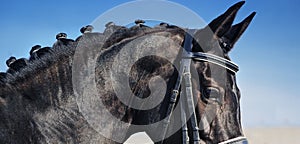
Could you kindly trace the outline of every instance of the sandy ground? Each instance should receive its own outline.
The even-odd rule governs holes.
[[[248,139],[250,144],[300,144],[300,129],[299,127],[297,128],[253,128],[245,129],[245,135],[246,135]]]
[[[298,128],[249,128],[245,129],[245,134],[248,139],[250,144],[300,144],[300,127]],[[153,144],[153,143],[148,136],[144,133],[137,133],[133,135],[124,143],[127,144]]]

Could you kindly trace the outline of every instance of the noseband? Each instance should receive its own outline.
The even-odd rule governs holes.
[[[172,113],[174,109],[177,98],[179,93],[182,80],[183,78],[185,83],[184,87],[186,91],[185,96],[187,104],[188,111],[192,113],[190,119],[190,123],[192,127],[192,131],[193,143],[196,144],[200,143],[199,129],[195,112],[193,97],[191,79],[190,67],[192,59],[198,61],[203,61],[213,63],[225,68],[231,72],[235,73],[239,70],[238,65],[227,59],[214,55],[206,53],[200,52],[192,52],[192,46],[193,38],[192,36],[195,32],[195,30],[188,30],[185,35],[184,43],[184,47],[182,50],[182,58],[180,62],[180,66],[179,75],[173,91],[173,93],[170,99],[170,103],[167,110],[166,117],[163,128],[163,141],[165,138],[166,134]],[[181,121],[183,126],[182,129],[182,144],[189,144],[189,138],[188,133],[189,129],[187,127],[187,119],[183,105],[184,105],[180,100],[181,114]],[[246,137],[241,136],[236,138],[230,139],[218,144],[248,144]]]

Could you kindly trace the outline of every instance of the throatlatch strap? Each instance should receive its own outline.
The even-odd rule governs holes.
[[[164,140],[165,139],[168,128],[170,121],[175,105],[180,89],[181,84],[183,76],[183,75],[188,67],[188,71],[189,71],[191,60],[192,59],[181,59],[180,66],[180,68],[178,76],[173,92],[172,96],[170,98],[170,102],[167,109],[165,121],[164,119],[163,129],[162,140],[161,144]],[[192,47],[192,42],[193,38],[192,37],[189,33],[194,33],[195,30],[187,32],[186,33],[184,43],[184,47],[182,50],[182,58],[187,57],[188,52],[191,51]],[[187,143],[189,140],[188,135],[187,133],[188,129],[186,125],[186,115],[184,107],[180,103],[181,107],[181,120],[184,127],[183,134],[183,144]]]
[[[192,35],[194,34],[194,30],[188,30],[188,31],[185,36],[184,49],[182,55],[183,53],[181,64],[183,66],[184,70],[183,76],[185,81],[185,89],[186,95],[183,95],[180,97],[183,98],[183,96],[185,96],[187,100],[187,104],[188,110],[191,115],[190,120],[193,132],[192,135],[193,139],[193,143],[198,144],[200,140],[199,129],[195,112],[195,106],[194,99],[192,91],[191,74],[190,72],[191,60],[190,58],[183,58],[188,55],[191,50],[192,52],[192,45],[193,39]]]
[[[185,109],[184,111],[185,106],[184,101],[181,100],[180,102],[181,114],[182,131],[182,144],[188,144],[189,142],[188,130],[186,116]],[[181,96],[183,95],[182,93]]]

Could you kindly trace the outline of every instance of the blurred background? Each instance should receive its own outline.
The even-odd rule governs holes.
[[[300,51],[298,36],[300,32],[300,11],[299,9],[300,1],[296,0],[280,0],[276,1],[266,0],[252,0],[247,2],[239,12],[236,19],[236,23],[240,21],[254,11],[258,12],[256,16],[233,50],[230,54],[231,59],[240,66],[240,70],[237,75],[238,85],[242,93],[241,103],[242,119],[246,134],[252,143],[297,143],[296,138],[300,133],[300,103],[300,75],[299,55]],[[66,32],[69,38],[76,39],[80,34],[79,29],[83,26],[93,23],[97,17],[110,10],[120,5],[130,1],[126,0],[110,1],[88,0],[84,1],[78,0],[66,0],[62,1],[56,0],[41,1],[35,0],[20,1],[14,0],[2,0],[0,3],[0,50],[0,71],[6,71],[5,61],[11,56],[28,58],[30,49],[34,45],[39,44],[43,46],[51,46],[55,41],[55,35],[60,32]],[[208,23],[226,10],[238,0],[219,1],[203,0],[174,0],[170,1],[183,6],[192,11]],[[192,28],[202,28],[203,24],[196,25],[187,23],[179,19],[177,23],[172,23],[180,26]],[[152,11],[159,11],[162,15],[168,11],[174,13],[174,15],[180,15],[180,11],[161,9],[157,8]],[[132,9],[127,12],[137,14],[136,19],[143,19],[143,12]],[[147,139],[144,135],[138,134],[137,138]],[[129,143],[139,143],[134,140],[129,140]],[[104,25],[101,25],[99,30],[100,31],[104,29]],[[117,18],[107,18],[107,22]],[[128,20],[133,22],[135,18],[128,18]],[[125,24],[116,22],[116,24]]]

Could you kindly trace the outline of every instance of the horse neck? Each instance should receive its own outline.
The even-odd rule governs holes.
[[[56,48],[55,53],[51,54],[47,57],[31,63],[27,68],[12,76],[7,85],[12,86],[10,94],[14,94],[10,98],[9,104],[7,106],[11,112],[16,114],[9,117],[15,120],[13,125],[7,129],[10,129],[7,131],[12,131],[9,137],[10,141],[8,142],[17,141],[38,142],[49,141],[56,142],[68,138],[73,139],[76,143],[75,135],[77,134],[70,128],[76,128],[76,121],[80,120],[80,115],[78,113],[73,94],[72,81],[72,47],[64,47],[60,47],[61,49]],[[24,131],[24,127],[26,127],[26,132]],[[14,137],[17,139],[10,139]],[[11,121],[7,123],[13,122]]]

